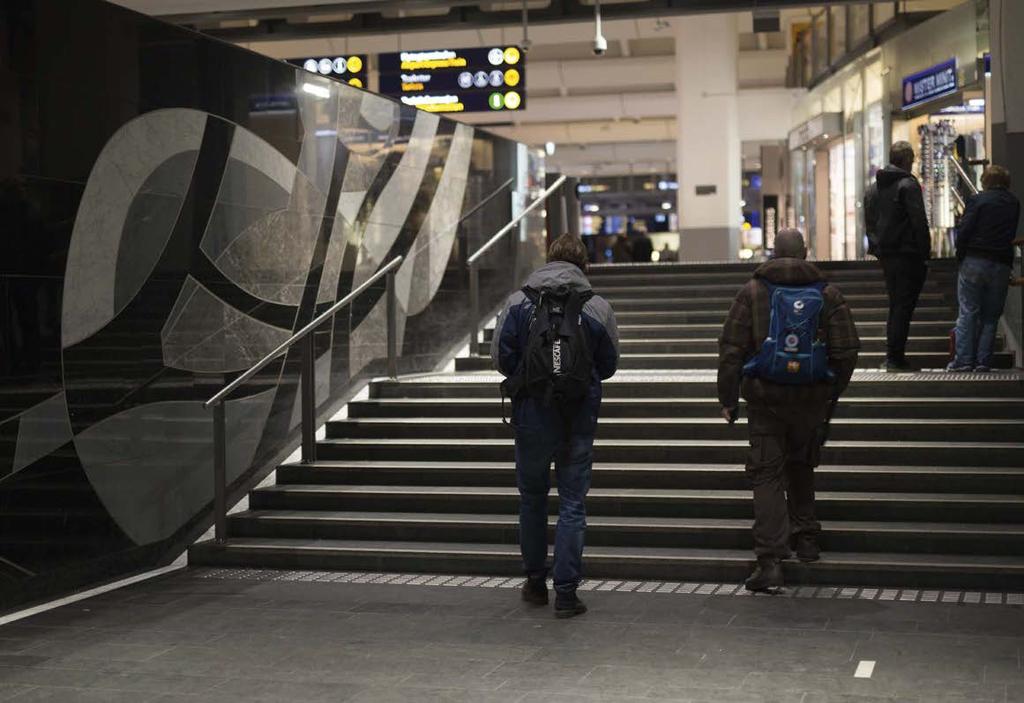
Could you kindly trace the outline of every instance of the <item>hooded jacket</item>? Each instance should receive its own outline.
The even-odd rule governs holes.
[[[611,306],[600,296],[594,295],[584,304],[582,315],[593,355],[594,365],[588,401],[581,406],[580,413],[573,421],[573,432],[594,433],[601,401],[601,381],[611,377],[617,370],[619,355],[619,343],[616,321]],[[493,367],[506,377],[515,376],[529,337],[529,329],[535,306],[520,289],[511,295],[499,317],[491,347]],[[572,263],[558,261],[549,263],[533,272],[527,279],[525,286],[536,290],[553,289],[566,286],[580,293],[590,293],[592,288],[584,273]],[[531,397],[513,398],[513,421],[515,425],[550,422],[552,411]]]
[[[875,238],[873,242],[878,257],[896,255],[913,256],[923,259],[931,258],[931,236],[921,186],[915,175],[890,164],[876,173],[876,189],[869,192],[865,208],[865,217],[871,219],[866,224],[867,232],[874,232]]]
[[[727,408],[735,407],[741,394],[748,402],[773,406],[823,403],[845,391],[856,366],[860,342],[850,308],[838,289],[830,284],[823,289],[824,305],[821,315],[821,325],[826,341],[830,368],[835,377],[834,381],[799,386],[783,385],[742,376],[743,365],[758,352],[768,334],[771,312],[769,291],[764,281],[780,286],[803,286],[826,280],[824,274],[812,263],[797,258],[777,258],[763,264],[756,270],[752,279],[739,291],[729,312],[719,342],[718,390],[720,403]]]
[[[1006,189],[993,188],[984,191],[970,198],[965,211],[958,225],[955,243],[957,258],[962,260],[967,256],[976,256],[1012,266],[1014,259],[1013,241],[1018,228],[1020,215],[1020,204],[1016,197]]]

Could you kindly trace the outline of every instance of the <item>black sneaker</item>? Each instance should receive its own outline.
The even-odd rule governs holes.
[[[569,618],[587,613],[587,608],[583,601],[578,598],[575,591],[570,592],[556,592],[555,607],[555,616],[558,618]]]
[[[549,596],[545,578],[528,578],[524,583],[521,589],[522,600],[533,605],[543,606],[549,604]]]
[[[783,574],[780,561],[774,557],[759,557],[754,572],[745,580],[745,588],[750,591],[761,592],[782,588],[784,584]]]
[[[820,548],[816,536],[809,534],[797,534],[794,539],[796,556],[800,562],[813,562],[820,560]]]

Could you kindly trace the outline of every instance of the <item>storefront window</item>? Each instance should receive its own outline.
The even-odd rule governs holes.
[[[829,9],[831,21],[831,27],[829,60],[831,64],[838,62],[841,57],[846,53],[846,7],[833,7]]]
[[[895,17],[895,3],[891,2],[880,2],[873,5],[873,10],[874,16],[873,21],[873,25],[876,29],[884,25]]]
[[[845,217],[844,240],[844,246],[845,250],[843,258],[852,260],[857,258],[858,216],[857,206],[859,185],[857,175],[858,171],[857,166],[858,139],[855,134],[844,139],[844,165],[843,184],[844,198],[843,209]]]
[[[867,149],[867,174],[869,182],[873,181],[878,170],[884,167],[887,160],[885,152],[884,133],[884,121],[882,103],[876,102],[867,107],[865,124]]]
[[[870,31],[870,7],[865,3],[864,5],[854,5],[849,8],[849,39],[851,48],[859,45],[869,37]]]
[[[822,75],[828,67],[828,46],[827,15],[823,12],[815,16],[813,20],[812,30],[813,46],[813,64],[812,73],[814,77]]]
[[[835,260],[842,260],[845,256],[845,228],[846,224],[844,200],[844,140],[836,140],[829,146],[829,213],[830,235],[830,259]]]

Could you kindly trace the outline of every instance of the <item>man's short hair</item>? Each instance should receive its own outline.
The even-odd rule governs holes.
[[[985,169],[981,178],[982,185],[985,190],[996,189],[1009,189],[1011,184],[1011,179],[1009,171],[1004,167],[997,165],[992,165]]]
[[[588,263],[588,250],[580,237],[567,233],[555,239],[548,251],[548,262],[561,261],[574,264],[581,270],[585,271]]]
[[[773,258],[789,258],[806,259],[807,255],[807,250],[804,238],[802,233],[799,229],[791,228],[787,228],[777,232],[774,242]]]
[[[914,149],[910,143],[905,141],[899,141],[892,144],[889,157],[890,163],[905,170],[910,170],[914,161],[915,157]]]

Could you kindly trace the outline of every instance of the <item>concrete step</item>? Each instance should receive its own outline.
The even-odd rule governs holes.
[[[696,310],[683,310],[664,305],[662,309],[652,310],[636,310],[619,308],[615,309],[617,322],[621,325],[648,324],[723,324],[728,311],[728,306],[720,306],[714,309]],[[955,325],[956,313],[952,308],[944,306],[921,307],[915,310],[914,319],[918,321],[937,322],[944,322],[948,330]],[[853,315],[856,323],[869,322],[886,322],[888,315],[888,307],[855,308]]]
[[[681,283],[669,285],[651,285],[650,280],[645,283],[627,281],[623,283],[614,277],[598,278],[598,284],[593,284],[595,292],[609,300],[619,298],[681,298],[692,297],[733,298],[748,279],[742,278],[720,282],[690,283]],[[855,279],[834,282],[844,296],[873,295],[886,295],[885,281],[880,278],[874,279]],[[922,292],[927,295],[945,296],[949,288],[946,281],[928,280]]]
[[[1024,376],[1019,375],[922,373],[910,374],[887,374],[879,372],[860,371],[856,373],[842,400],[853,398],[941,398],[954,399],[980,397],[992,399],[1024,399]],[[371,384],[369,392],[371,398],[417,398],[430,399],[453,398],[499,398],[498,387],[501,377],[495,373],[481,373],[438,375],[427,378],[411,378],[400,381],[378,381]],[[682,373],[669,372],[665,374],[650,373],[638,374],[621,373],[603,385],[603,399],[637,398],[718,398],[714,372]]]
[[[626,298],[622,297],[610,298],[609,301],[616,313],[658,311],[701,311],[718,312],[727,313],[733,302],[733,297],[694,296],[681,298],[647,297]],[[864,311],[888,308],[888,298],[885,294],[847,295],[846,300],[851,308],[855,319]],[[940,310],[948,315],[954,312],[951,303],[939,294],[922,294],[915,312],[926,310]]]
[[[619,369],[630,370],[675,370],[686,369],[705,370],[718,369],[718,354],[709,352],[703,353],[631,353],[624,351],[620,356]],[[943,369],[950,359],[947,352],[919,352],[911,350],[905,355],[909,362],[922,369]],[[456,359],[455,368],[457,372],[488,371],[493,368],[490,356],[476,355]],[[858,369],[879,369],[885,361],[885,353],[880,351],[860,353],[858,357]],[[993,368],[1002,369],[1011,369],[1015,360],[1013,354],[1008,352],[997,352],[993,357]]]
[[[890,417],[931,419],[982,418],[1017,420],[1024,417],[1024,399],[972,398],[905,398],[901,397],[879,398],[846,396],[836,409],[835,418],[869,418],[882,419]],[[356,401],[348,405],[349,417],[355,419],[412,418],[426,417],[439,418],[471,417],[495,419],[501,417],[502,405],[496,391],[491,398],[448,398],[441,402],[434,398],[402,398]],[[601,405],[601,420],[621,418],[718,418],[719,405],[716,398],[664,398],[643,396],[630,398],[606,398]],[[510,412],[506,402],[505,413]]]
[[[253,491],[250,497],[250,509],[478,513],[497,513],[518,514],[519,494],[515,486],[403,486],[312,484],[287,484],[266,487]],[[816,496],[817,513],[820,520],[861,520],[986,523],[1024,523],[1024,495],[882,492],[835,492],[819,491]],[[684,489],[594,488],[587,496],[587,515],[625,515],[649,517],[688,517],[753,518],[753,500],[751,490],[708,490]],[[557,512],[558,496],[551,495],[548,510]]]
[[[715,323],[699,324],[619,324],[618,328],[621,339],[671,338],[678,339],[702,339],[709,338],[716,339],[722,330],[722,322]],[[912,323],[911,331],[912,339],[916,337],[942,337],[948,339],[953,323],[919,321]],[[869,322],[857,321],[858,332],[863,339],[872,337],[885,338],[886,324],[884,320]],[[494,332],[493,327],[487,327],[483,333],[483,342],[490,342]]]
[[[461,542],[517,545],[519,524],[517,515],[428,513],[253,510],[230,516],[230,532],[235,537],[340,540],[381,540],[401,542]],[[833,521],[824,523],[819,542],[825,552],[875,552],[941,554],[995,554],[1013,556],[1024,554],[1024,525]],[[625,516],[589,516],[586,536],[587,546],[635,546],[668,548],[753,549],[750,519],[629,517]],[[557,515],[549,517],[549,541],[553,543]]]
[[[514,463],[510,458],[503,461],[355,461],[334,461],[323,459],[311,464],[285,464],[277,469],[277,484],[461,486],[487,486],[508,487],[513,485]],[[815,470],[815,486],[820,491],[962,493],[1017,494],[1024,485],[1024,466],[1006,467],[886,465],[877,466],[824,464]],[[748,491],[751,485],[742,463],[698,463],[598,463],[593,466],[592,479],[594,488],[630,488],[722,490]]]
[[[492,544],[247,538],[235,538],[225,545],[208,542],[195,545],[189,551],[190,563],[197,565],[300,569],[407,571],[438,573],[519,575],[522,563],[517,546]],[[783,563],[788,584],[839,584],[855,586],[899,586],[913,588],[969,588],[1009,590],[1024,588],[1024,558],[1015,556],[938,555],[837,553],[809,566],[791,561]],[[596,546],[587,550],[586,564],[588,579],[649,579],[738,583],[748,576],[753,562],[748,550],[678,549]]]
[[[931,464],[938,466],[1007,466],[1024,465],[1024,442],[991,444],[962,442],[853,441],[828,441],[822,452],[822,462],[827,463],[857,465]],[[318,456],[323,459],[341,460],[510,461],[513,455],[513,439],[465,439],[454,443],[449,439],[358,439],[321,441],[318,445]],[[716,440],[665,439],[658,441],[597,439],[594,448],[594,458],[596,462],[674,463],[745,463],[748,444],[746,437],[737,430],[736,439]]]
[[[953,437],[962,442],[993,443],[1015,443],[1024,438],[1024,419],[973,419],[835,418],[831,424],[830,439],[838,441],[900,441],[942,443]],[[327,422],[326,435],[328,439],[492,439],[512,438],[516,432],[498,416],[486,418],[477,417],[353,419]],[[733,425],[726,424],[720,417],[686,418],[661,417],[657,418],[606,418],[600,422],[600,438],[610,440],[642,440],[657,442],[672,438],[725,440],[746,438],[747,420],[743,416]]]
[[[718,353],[719,344],[716,335],[701,339],[683,339],[671,337],[639,337],[627,332],[620,332],[620,350],[622,354],[697,354]],[[911,353],[948,354],[950,342],[948,335],[925,337],[913,337],[908,341],[907,350]],[[884,353],[887,348],[887,340],[883,337],[861,337],[861,353]],[[490,356],[491,345],[488,341],[476,344],[475,350],[476,356]],[[1003,351],[1005,341],[1001,338],[996,341],[996,351]]]

